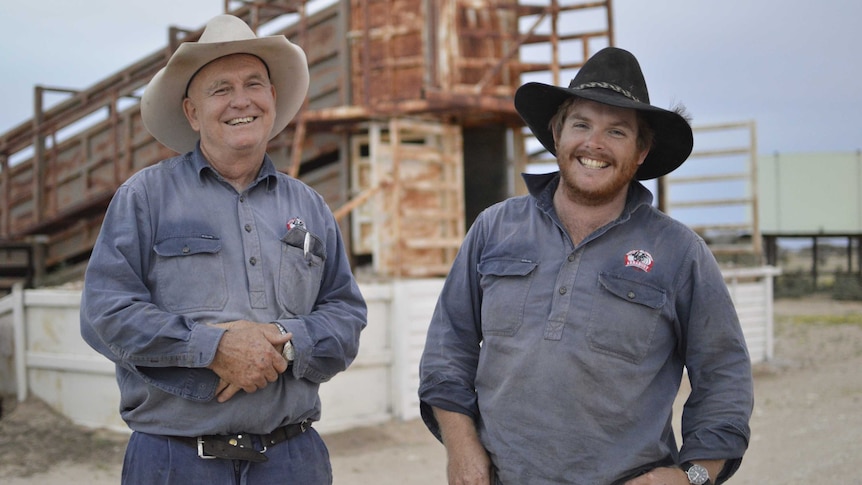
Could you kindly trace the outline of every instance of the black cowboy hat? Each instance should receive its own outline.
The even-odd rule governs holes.
[[[646,84],[637,59],[628,51],[610,46],[599,51],[585,62],[567,88],[532,82],[521,86],[515,93],[514,102],[515,108],[537,138],[547,150],[556,155],[554,140],[549,123],[561,104],[570,97],[577,97],[613,106],[638,110],[645,115],[654,133],[652,146],[644,162],[634,176],[641,181],[663,176],[678,168],[690,155],[693,145],[692,130],[687,120],[678,113],[650,105]]]

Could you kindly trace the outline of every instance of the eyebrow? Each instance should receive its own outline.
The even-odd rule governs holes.
[[[210,93],[217,90],[222,87],[230,84],[229,83],[229,82],[225,80],[216,80],[204,89],[205,94],[206,93]]]
[[[204,89],[204,92],[211,93],[225,86],[229,86],[231,82],[226,79],[217,79],[212,83]],[[243,80],[243,82],[247,82],[257,80],[264,81],[268,81],[267,76],[265,76],[260,73],[253,73]]]
[[[633,124],[627,120],[621,119],[610,124],[614,127],[622,127],[631,130],[635,130],[637,127],[637,119],[635,119],[635,123]],[[577,119],[587,121],[592,121],[589,117],[577,113],[577,107],[573,106],[569,111],[567,117],[567,121],[573,119]],[[635,113],[636,118],[638,113]]]

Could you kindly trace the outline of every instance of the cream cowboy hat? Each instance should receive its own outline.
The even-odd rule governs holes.
[[[214,60],[232,54],[250,54],[259,57],[266,65],[277,94],[275,123],[268,139],[273,138],[285,128],[302,106],[309,86],[309,74],[306,56],[303,50],[282,35],[258,38],[244,21],[232,15],[218,15],[208,22],[199,41],[182,43],[169,60],[166,66],[156,73],[146,88],[141,101],[141,114],[145,128],[162,144],[180,153],[193,150],[199,138],[199,134],[191,128],[184,114],[182,106],[188,84],[194,75],[204,66]]]
[[[619,48],[607,47],[599,51],[585,62],[567,88],[534,82],[523,85],[516,92],[514,99],[515,108],[537,138],[547,150],[556,155],[553,135],[548,124],[561,104],[568,98],[577,97],[613,106],[638,110],[646,117],[654,133],[652,146],[645,160],[634,176],[640,180],[653,179],[667,174],[679,167],[689,156],[693,147],[693,133],[688,121],[678,113],[650,105],[646,83],[638,61],[630,52]]]

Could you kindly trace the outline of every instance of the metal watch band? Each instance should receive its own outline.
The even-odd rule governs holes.
[[[289,340],[284,346],[282,352],[283,357],[289,362],[293,361],[295,357],[295,350],[291,342]],[[286,329],[280,324],[276,322],[272,322],[279,330],[282,335],[284,335],[288,333]]]

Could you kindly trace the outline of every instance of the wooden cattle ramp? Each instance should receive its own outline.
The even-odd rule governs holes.
[[[436,276],[445,274],[464,232],[480,209],[520,191],[516,174],[527,164],[523,125],[511,102],[515,90],[526,78],[557,82],[570,76],[594,50],[612,44],[611,1],[535,0],[273,0],[249,2],[225,1],[225,9],[267,35],[284,35],[307,51],[312,79],[306,104],[289,127],[270,142],[269,151],[279,170],[301,179],[321,192],[340,219],[355,268],[369,268],[378,276]],[[175,154],[152,139],[141,123],[139,98],[146,84],[181,42],[197,40],[202,31],[169,27],[167,46],[83,90],[37,86],[34,91],[34,117],[0,137],[0,290],[20,279],[37,286],[81,277],[106,208],[116,188],[134,172]],[[67,92],[68,99],[46,110],[42,104],[46,92]]]

